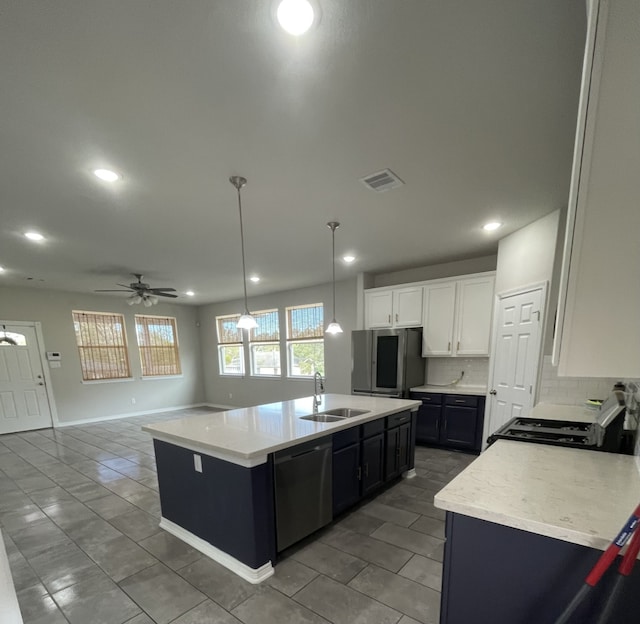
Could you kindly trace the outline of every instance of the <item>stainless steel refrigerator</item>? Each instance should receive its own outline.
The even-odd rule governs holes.
[[[357,330],[352,332],[352,395],[386,396],[397,398],[407,397],[410,388],[423,385],[425,381],[426,361],[421,355],[422,343],[422,328],[409,328],[405,329]]]

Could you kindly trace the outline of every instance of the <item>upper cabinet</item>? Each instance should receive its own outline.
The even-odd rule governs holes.
[[[365,291],[365,328],[370,329],[410,327],[423,327],[423,357],[472,356],[488,356],[489,352],[495,279],[495,272],[424,282],[398,288],[380,288]]]
[[[593,0],[589,6],[589,19],[567,221],[553,359],[561,376],[640,378],[640,350],[638,346],[640,299],[640,130],[640,73],[638,66],[640,55],[640,2],[636,0]]]
[[[396,289],[384,290],[373,290],[365,293],[365,326],[371,329],[397,327],[416,327],[422,325],[422,286],[414,286]]]
[[[492,311],[494,295],[495,276],[493,274],[479,277],[435,283],[424,287],[423,357],[447,356],[489,356]]]

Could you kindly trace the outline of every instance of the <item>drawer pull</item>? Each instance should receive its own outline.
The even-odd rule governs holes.
[[[466,401],[464,400],[455,400],[455,403],[466,403]]]
[[[357,470],[357,479],[360,480],[361,480],[362,476],[362,471],[361,467],[358,467]]]

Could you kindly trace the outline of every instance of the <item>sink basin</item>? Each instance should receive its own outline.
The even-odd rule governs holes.
[[[336,409],[327,410],[323,413],[331,416],[335,416],[343,418],[349,418],[369,413],[369,410],[365,410],[349,408],[334,408]]]
[[[300,419],[313,421],[318,422],[326,423],[331,422],[336,422],[347,418],[344,416],[328,414],[329,413],[319,413],[299,417]]]

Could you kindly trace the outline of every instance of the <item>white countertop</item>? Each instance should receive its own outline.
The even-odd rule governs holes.
[[[299,399],[233,410],[186,417],[143,426],[143,430],[149,432],[154,439],[161,440],[234,463],[249,467],[265,463],[269,454],[305,441],[317,438],[401,411],[417,409],[421,401],[333,394],[325,394],[318,412],[342,407],[367,410],[367,414],[329,423],[322,423],[306,420],[299,417],[313,413],[313,396]]]
[[[540,403],[531,409],[528,415],[529,418],[534,418],[548,420],[558,420],[570,422],[595,423],[598,414],[598,410],[590,409],[586,407],[565,405],[559,405]]]
[[[425,392],[447,394],[470,395],[482,396],[486,395],[488,389],[487,386],[475,385],[461,385],[447,386],[425,385],[423,386],[411,388],[411,392]]]
[[[602,550],[606,549],[636,507],[640,498],[640,475],[633,456],[500,439],[434,497],[436,507],[503,525]]]
[[[0,532],[0,621],[3,624],[22,624],[23,622],[15,590],[3,539]]]

